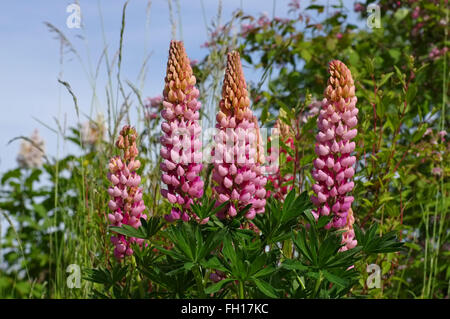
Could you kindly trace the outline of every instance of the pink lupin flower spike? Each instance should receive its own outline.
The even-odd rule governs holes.
[[[219,218],[234,217],[243,208],[249,204],[253,204],[245,216],[249,219],[253,219],[258,213],[264,213],[266,201],[266,191],[264,187],[268,179],[262,175],[261,163],[265,161],[262,149],[262,141],[257,120],[250,108],[250,102],[240,59],[239,53],[235,51],[228,54],[226,71],[222,89],[222,98],[219,105],[220,110],[216,117],[218,133],[215,138],[216,144],[212,152],[214,166],[212,176],[216,185],[213,189],[213,195],[217,201],[216,205],[229,201],[231,202],[217,214]]]
[[[142,190],[139,186],[141,178],[135,171],[141,166],[140,161],[136,159],[138,152],[136,145],[137,134],[134,128],[126,124],[121,131],[117,141],[116,145],[123,153],[123,157],[117,156],[110,159],[108,178],[111,181],[112,185],[108,190],[111,199],[108,203],[111,213],[108,214],[108,219],[112,226],[120,227],[123,225],[129,225],[137,229],[141,225],[140,218],[146,219],[147,215],[143,213],[146,208],[142,199]],[[143,240],[133,237],[129,238],[123,235],[119,234],[111,237],[111,242],[115,245],[114,254],[118,260],[133,254],[131,243],[136,243],[142,246]]]
[[[346,226],[341,230],[345,230],[344,231],[342,235],[342,240],[341,244],[346,245],[340,248],[340,251],[345,251],[352,248],[356,247],[357,243],[357,240],[355,239],[355,235],[353,227],[355,220],[354,218],[352,209],[350,208],[348,212],[347,218],[347,222]]]
[[[170,222],[180,219],[187,222],[191,217],[198,219],[189,209],[194,199],[202,197],[204,184],[200,176],[202,168],[202,154],[201,127],[198,121],[201,104],[197,99],[199,92],[195,86],[196,80],[193,72],[182,41],[171,41],[163,97],[163,108],[161,115],[165,121],[160,125],[163,132],[161,139],[162,144],[160,153],[163,159],[161,164],[162,176],[162,181],[167,185],[167,189],[162,189],[160,194],[176,207],[164,218]],[[207,223],[206,219],[198,222]]]
[[[312,187],[316,195],[311,197],[312,202],[318,208],[312,212],[317,219],[321,215],[328,215],[332,214],[333,218],[327,227],[341,228],[348,227],[351,209],[351,205],[354,200],[349,194],[354,188],[353,176],[355,172],[354,165],[357,157],[351,155],[355,148],[355,142],[350,141],[357,135],[357,118],[358,110],[356,106],[355,86],[349,69],[341,61],[335,60],[329,63],[330,76],[318,119],[319,132],[316,136],[316,142],[315,151],[318,156],[315,160],[312,175],[316,182]],[[348,236],[352,233],[347,233],[345,241],[347,242]]]

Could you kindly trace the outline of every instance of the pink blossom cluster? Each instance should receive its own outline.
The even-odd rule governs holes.
[[[307,123],[309,119],[315,116],[319,113],[320,110],[322,105],[322,101],[318,101],[315,99],[313,99],[309,105],[307,107],[305,111],[300,114],[300,119],[301,123]]]
[[[438,167],[433,167],[432,172],[433,175],[438,175],[438,176],[442,174],[443,171],[442,168]]]
[[[318,121],[319,132],[316,137],[315,151],[318,156],[315,160],[312,175],[316,182],[312,187],[316,195],[311,198],[317,209],[312,212],[317,219],[321,215],[328,215],[332,214],[333,218],[327,227],[341,228],[347,225],[348,213],[354,198],[348,194],[353,190],[354,184],[352,180],[355,170],[353,166],[356,161],[356,157],[351,155],[355,148],[355,142],[350,141],[357,135],[357,118],[358,110],[356,106],[355,86],[349,69],[341,61],[335,60],[329,63],[329,69],[330,75]]]
[[[112,226],[120,227],[123,225],[129,225],[137,229],[141,224],[140,218],[146,219],[147,215],[143,213],[146,207],[142,198],[142,190],[139,186],[141,178],[136,171],[141,166],[140,161],[136,159],[138,152],[136,145],[137,134],[134,128],[127,125],[121,130],[116,146],[123,152],[123,157],[117,156],[112,158],[109,163],[109,169],[108,178],[113,185],[107,190],[111,198],[108,204],[111,213],[108,214],[108,219]],[[117,259],[120,259],[127,255],[128,256],[134,254],[130,244],[135,243],[142,245],[143,239],[133,238],[135,237],[128,238],[121,234],[119,234],[111,237],[111,242],[115,245],[114,254]]]
[[[154,97],[150,97],[145,100],[145,105],[146,111],[145,115],[146,119],[151,120],[156,119],[158,118],[158,114],[161,108],[162,104],[162,99],[161,95],[158,95]]]
[[[256,23],[252,23],[244,24],[246,23],[241,24],[241,35],[245,35],[255,30],[260,28],[264,28],[270,25],[271,24],[271,20],[269,18],[266,13],[260,15],[260,16],[256,21]],[[290,22],[290,19],[285,18],[275,17],[273,20],[280,23],[286,23]],[[252,17],[251,16],[251,20],[254,20],[256,18]]]
[[[448,50],[448,47],[445,47],[441,49],[439,49],[436,47],[435,47],[430,51],[429,56],[429,58],[433,60],[435,60],[439,58],[441,56],[445,55]]]
[[[253,24],[242,24],[241,27],[241,34],[243,35],[249,33],[254,30],[254,29],[258,27],[257,26]]]
[[[412,15],[412,19],[417,19],[420,15],[420,8],[418,5],[413,11],[411,17]]]
[[[275,16],[273,20],[276,22],[283,24],[287,24],[291,22],[292,20],[288,18],[276,17]]]
[[[260,16],[257,21],[258,26],[263,27],[263,28],[269,25],[270,25],[271,21],[266,13],[265,13],[261,15]]]
[[[345,230],[342,234],[342,239],[341,244],[345,245],[340,248],[340,252],[356,247],[357,243],[357,240],[355,239],[355,235],[353,227],[355,220],[354,218],[352,209],[350,208],[348,212],[347,218],[347,222],[345,226],[342,230]]]
[[[354,11],[357,12],[361,12],[365,10],[365,6],[361,3],[360,2],[356,2],[354,5]]]
[[[201,45],[202,48],[207,48],[215,46],[217,44],[220,37],[227,33],[227,29],[226,26],[218,26],[215,30],[211,32],[209,36],[211,40],[206,42]]]
[[[212,151],[214,168],[212,178],[216,185],[213,189],[213,194],[217,201],[217,205],[229,201],[231,202],[217,214],[219,218],[234,217],[243,208],[249,204],[253,205],[245,215],[247,219],[252,219],[259,213],[264,213],[266,201],[266,193],[265,186],[268,180],[262,174],[262,169],[261,165],[264,161],[264,155],[262,151],[262,141],[257,120],[250,108],[250,101],[240,59],[239,52],[233,51],[227,55],[227,64],[222,91],[222,98],[219,105],[220,110],[216,117],[218,132],[215,137],[215,145]]]
[[[185,52],[184,46],[181,41],[171,41],[165,81],[163,108],[161,115],[165,121],[160,125],[163,132],[161,139],[162,146],[160,152],[163,159],[161,164],[162,176],[162,181],[167,185],[167,189],[162,189],[160,193],[172,203],[179,206],[172,209],[171,213],[165,216],[167,221],[174,221],[180,219],[187,221],[190,217],[190,206],[195,198],[201,198],[203,194],[203,188],[204,184],[200,176],[202,168],[202,154],[201,127],[198,121],[201,104],[197,99],[199,92],[195,85],[196,79],[192,72],[189,60]],[[200,222],[207,222],[206,219]]]

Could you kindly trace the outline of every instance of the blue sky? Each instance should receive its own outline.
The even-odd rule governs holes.
[[[67,16],[66,7],[75,1],[63,0],[16,0],[3,3],[0,18],[0,42],[3,46],[0,55],[0,172],[16,167],[15,159],[20,146],[20,140],[7,145],[8,141],[17,136],[29,136],[35,128],[39,129],[41,136],[45,139],[47,152],[54,156],[59,152],[59,158],[74,150],[71,146],[60,141],[58,152],[56,134],[38,122],[35,118],[56,129],[55,118],[68,127],[78,122],[71,98],[57,80],[61,71],[60,65],[59,42],[43,23],[50,22],[64,33],[78,51],[86,69],[94,70],[104,47],[99,14],[99,6],[102,11],[106,41],[109,49],[110,60],[119,46],[119,38],[122,9],[125,0],[80,0],[84,29],[69,29],[66,24]],[[131,0],[128,6],[123,48],[122,78],[135,83],[144,57],[151,52],[146,80],[143,88],[144,96],[154,96],[162,92],[169,42],[171,37],[168,0],[152,0],[149,17],[149,29],[146,28],[146,12],[147,0]],[[208,51],[200,46],[208,39],[204,19],[209,23],[217,15],[218,0],[180,0],[181,12],[182,39],[191,60],[201,59]],[[79,104],[82,114],[89,114],[91,109],[92,90],[87,76],[79,62],[73,54],[65,53],[61,79],[69,83],[79,100]],[[274,6],[273,0],[224,0],[222,22],[226,22],[236,8],[242,7],[245,12],[254,15],[265,12],[272,17]],[[105,69],[103,63],[97,83],[99,98],[98,103],[94,103],[95,111],[105,111],[104,90],[106,84]],[[288,0],[276,0],[275,16],[286,16]],[[176,1],[172,0],[175,17],[178,23]],[[301,5],[305,6],[310,2],[301,0]],[[205,17],[202,12],[202,1],[204,7]],[[353,1],[348,1],[351,9]],[[77,36],[81,34],[84,40]]]

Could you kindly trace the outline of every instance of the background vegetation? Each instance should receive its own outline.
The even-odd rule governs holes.
[[[153,297],[203,297],[207,295],[250,297],[332,297],[355,296],[377,298],[448,298],[450,288],[449,245],[449,144],[446,130],[449,117],[446,112],[448,101],[448,2],[443,0],[427,1],[398,1],[380,0],[381,28],[363,28],[350,23],[343,3],[325,6],[320,4],[292,1],[283,17],[251,16],[237,10],[233,18],[222,25],[211,24],[210,36],[203,45],[210,50],[203,60],[194,65],[204,111],[203,120],[213,121],[219,99],[226,52],[238,48],[245,65],[244,70],[256,70],[261,76],[258,81],[250,83],[252,107],[259,116],[260,125],[271,128],[282,109],[284,121],[292,125],[294,148],[281,145],[294,160],[289,162],[282,157],[282,172],[295,176],[285,185],[294,189],[290,204],[273,203],[259,223],[260,230],[275,216],[283,216],[295,202],[297,214],[272,222],[289,228],[293,217],[296,224],[305,225],[309,222],[307,192],[311,193],[311,173],[317,116],[310,112],[314,101],[321,100],[327,79],[327,63],[332,59],[339,59],[348,65],[355,81],[359,112],[357,155],[353,209],[357,225],[370,234],[369,228],[378,235],[365,239],[362,231],[358,239],[360,245],[343,261],[338,261],[342,271],[324,273],[325,264],[319,261],[321,252],[327,258],[336,255],[335,235],[318,228],[305,231],[300,225],[287,237],[274,237],[272,242],[257,241],[259,247],[254,247],[248,233],[233,236],[239,225],[216,225],[209,229],[186,223],[169,227],[159,224],[159,218],[170,210],[170,205],[160,197],[159,144],[160,105],[157,100],[146,100],[138,85],[121,79],[122,37],[115,58],[101,60],[109,67],[105,119],[92,119],[89,124],[79,125],[60,137],[79,145],[80,153],[60,158],[47,154],[42,165],[22,165],[0,175],[0,253],[0,296],[20,298]],[[107,217],[107,162],[116,152],[113,142],[123,124],[137,115],[143,129],[139,133],[140,160],[144,186],[144,201],[152,218],[145,235],[152,247],[121,266],[113,259]],[[190,260],[176,249],[177,244],[189,239],[189,233],[198,232],[206,243],[218,241],[213,235],[219,231],[230,234],[223,243],[223,254],[214,260],[205,257],[212,251],[196,252],[198,259]],[[71,264],[80,264],[84,278],[81,289],[68,289],[66,267]],[[382,272],[381,288],[368,290],[366,265],[373,263],[380,265]],[[302,241],[311,247],[316,239],[322,245],[328,239],[331,250],[313,253],[318,259],[304,260]],[[300,252],[299,256],[285,256],[275,243],[290,239]],[[222,272],[229,278],[214,285],[206,279],[214,268]],[[368,247],[381,234],[388,245],[380,251],[371,251]],[[372,12],[366,10],[371,1],[354,5],[364,22]],[[398,235],[406,248],[400,252],[390,251],[394,244],[390,231]],[[262,268],[246,270],[248,277],[242,278],[243,267],[254,264],[269,268],[261,276],[255,275]],[[68,83],[60,81],[67,93],[73,97],[74,107],[78,110],[77,100]],[[73,49],[62,33],[50,25],[64,46]],[[162,249],[168,238],[175,246],[171,254]],[[269,254],[255,254],[267,244],[272,245]],[[238,285],[225,285],[234,280],[246,283],[244,292]],[[202,274],[199,282],[188,275],[190,271]],[[123,9],[122,32],[126,26],[126,2]],[[223,265],[239,266],[239,261],[245,261],[240,269],[229,269]],[[317,12],[327,11],[324,20],[318,20]],[[349,265],[355,265],[354,271],[343,274]],[[173,263],[171,259],[183,260],[182,264]],[[163,286],[172,281],[175,287]],[[232,246],[230,240],[240,243]],[[284,267],[275,267],[280,261]],[[134,267],[140,272],[128,271]]]

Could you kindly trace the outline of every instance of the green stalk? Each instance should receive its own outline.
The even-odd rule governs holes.
[[[319,280],[317,280],[314,291],[314,296],[317,297],[317,294],[319,290],[321,284],[323,280],[323,276],[321,272],[319,272]]]
[[[244,283],[241,279],[239,282],[239,298],[241,299],[245,299],[244,287]]]
[[[323,280],[323,276],[321,271],[319,271],[319,280],[317,280],[316,285],[314,288],[314,297],[317,298],[317,294],[319,291],[320,285],[321,285]]]
[[[429,216],[427,212],[426,211],[425,226],[425,233],[426,231],[425,238],[426,236],[425,243],[425,247],[424,266],[423,278],[422,293],[422,298],[424,298],[426,286],[426,278],[428,259],[428,250],[429,224]],[[421,204],[422,210],[422,217],[424,211],[422,206]]]
[[[206,298],[206,295],[204,291],[204,287],[202,278],[200,266],[198,266],[193,268],[194,275],[200,295],[202,298]]]

